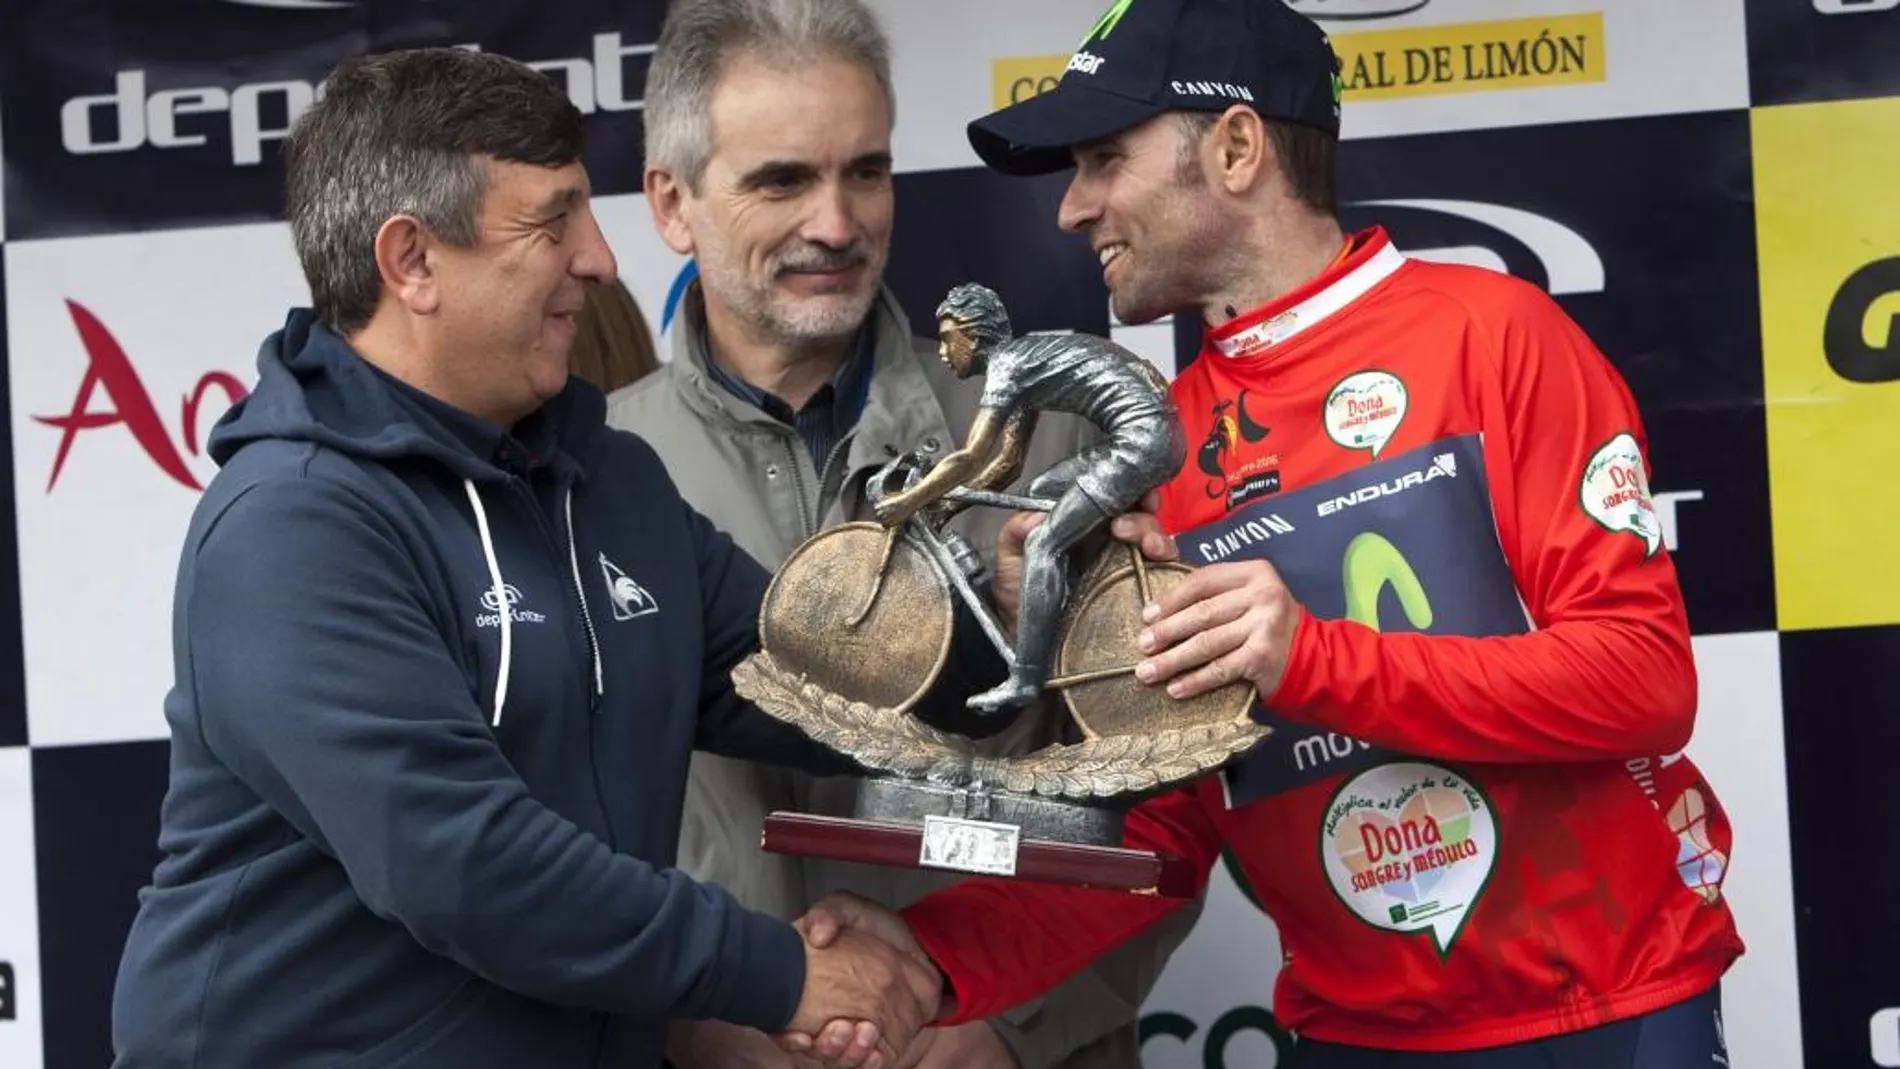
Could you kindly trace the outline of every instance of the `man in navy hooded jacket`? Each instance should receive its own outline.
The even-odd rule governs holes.
[[[171,781],[160,824],[161,861],[142,896],[117,979],[112,1032],[120,1067],[283,1069],[658,1066],[667,1017],[718,1018],[773,1032],[847,1017],[897,1051],[936,1009],[939,979],[868,936],[838,953],[808,948],[792,927],[672,868],[691,748],[842,772],[852,767],[741,701],[726,674],[754,645],[764,573],[683,502],[654,453],[634,436],[606,428],[601,394],[565,373],[584,286],[612,279],[616,264],[590,211],[580,115],[547,77],[502,57],[444,48],[347,61],[286,142],[287,214],[314,300],[261,347],[256,390],[221,422],[209,446],[221,467],[190,523],[175,593]]]

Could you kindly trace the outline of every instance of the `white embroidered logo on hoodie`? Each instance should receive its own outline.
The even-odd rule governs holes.
[[[542,613],[518,607],[523,598],[519,589],[512,584],[504,584],[501,589],[506,601],[506,608],[512,621],[518,623],[544,624],[546,617]],[[476,615],[475,621],[478,628],[494,628],[501,624],[502,599],[498,597],[496,589],[491,587],[480,594],[480,603],[485,611]]]
[[[660,609],[651,594],[602,553],[598,557],[604,581],[613,607],[613,619],[623,621],[657,613]]]

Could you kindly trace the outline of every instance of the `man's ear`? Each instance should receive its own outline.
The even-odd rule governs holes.
[[[1266,173],[1272,153],[1264,120],[1251,108],[1240,104],[1227,109],[1211,130],[1204,150],[1211,154],[1212,171],[1223,189],[1230,193],[1241,193],[1256,184]]]
[[[683,216],[683,209],[688,193],[682,181],[669,170],[648,166],[643,173],[643,188],[657,231],[666,245],[677,254],[689,256],[696,251],[691,232]]]
[[[399,214],[387,219],[378,230],[374,242],[375,259],[385,292],[415,315],[432,315],[439,306],[441,297],[438,277],[430,254],[436,240],[413,215]]]

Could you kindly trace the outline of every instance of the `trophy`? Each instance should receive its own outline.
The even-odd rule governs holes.
[[[769,584],[760,615],[760,649],[733,670],[735,688],[758,707],[866,767],[852,818],[775,811],[767,816],[761,842],[765,850],[887,865],[933,868],[1178,897],[1191,896],[1196,877],[1179,858],[1121,847],[1124,814],[1138,800],[1211,772],[1264,739],[1269,730],[1251,717],[1255,688],[1244,680],[1184,701],[1135,679],[1142,608],[1190,571],[1183,563],[1147,561],[1136,547],[1111,543],[1086,562],[1073,559],[1084,541],[1174,475],[1185,458],[1184,433],[1164,379],[1147,361],[1103,338],[1069,331],[1013,335],[1000,299],[984,286],[954,288],[937,310],[943,358],[960,377],[984,376],[982,400],[965,444],[933,465],[921,453],[905,453],[877,471],[866,487],[878,521],[843,524],[814,535],[787,557]],[[1010,669],[1008,680],[966,702],[981,717],[1009,715],[1055,691],[1081,740],[1012,756],[986,756],[970,737],[927,724],[913,712],[949,662],[959,600]],[[971,506],[1042,511],[1046,518],[1028,538],[1014,640],[981,595],[983,558],[946,523]],[[1033,479],[1021,496],[998,491],[1019,476],[1022,453],[1042,410],[1074,413],[1101,428],[1103,439]]]

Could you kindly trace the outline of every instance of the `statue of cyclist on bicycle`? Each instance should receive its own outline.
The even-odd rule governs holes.
[[[1028,704],[1041,694],[1069,594],[1068,555],[1075,545],[1175,475],[1187,456],[1184,435],[1164,377],[1144,359],[1101,337],[1072,333],[1032,333],[1015,338],[998,294],[977,284],[955,287],[937,309],[941,356],[959,377],[985,376],[985,387],[967,441],[908,487],[875,501],[876,516],[887,527],[896,527],[924,508],[933,508],[933,520],[959,505],[944,496],[957,489],[993,490],[1011,483],[1020,473],[1023,453],[1042,410],[1068,412],[1089,420],[1106,434],[1102,441],[1039,475],[1025,491],[1031,499],[1053,500],[1046,519],[1027,539],[1014,654],[1008,680],[968,701],[970,708],[992,713]]]

